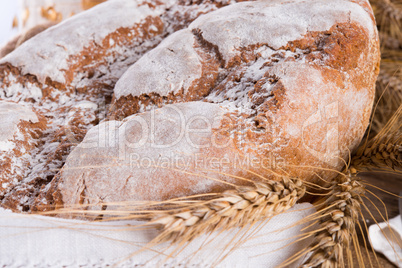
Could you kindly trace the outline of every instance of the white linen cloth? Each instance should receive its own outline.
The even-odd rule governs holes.
[[[369,234],[374,250],[381,253],[397,266],[400,268],[402,268],[402,222],[401,215],[399,215],[394,218],[390,219],[388,223],[384,222],[378,224],[371,225],[369,228]]]
[[[165,250],[170,244],[159,245],[146,250],[140,250],[157,234],[157,230],[133,230],[125,227],[141,224],[137,221],[129,221],[96,223],[74,220],[68,220],[41,216],[23,215],[0,209],[0,267],[14,268],[19,267],[105,267],[110,264],[119,267],[133,267],[137,265],[144,267],[175,267],[180,264],[184,267],[243,267],[276,267],[288,258],[307,247],[312,238],[294,243],[291,242],[301,238],[302,228],[312,223],[311,222],[300,224],[300,221],[316,211],[311,204],[304,203],[297,205],[292,209],[258,225],[250,231],[243,237],[238,233],[240,229],[236,229],[210,235],[204,235],[196,239],[174,258],[168,258],[160,252],[169,253]],[[239,244],[222,262],[216,263],[224,254],[220,255],[227,245],[236,246],[236,241],[242,238],[247,238],[245,242]],[[175,248],[169,247],[170,252]]]

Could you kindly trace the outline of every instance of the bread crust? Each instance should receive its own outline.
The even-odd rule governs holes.
[[[16,103],[0,100],[0,116],[2,124],[2,128],[0,136],[0,167],[1,171],[0,176],[0,197],[4,197],[9,191],[23,180],[32,166],[31,159],[35,149],[39,144],[39,140],[43,135],[47,125],[47,121],[45,117],[32,109]]]

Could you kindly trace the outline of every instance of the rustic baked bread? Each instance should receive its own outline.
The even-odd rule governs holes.
[[[106,2],[70,18],[37,35],[21,45],[17,49],[0,60],[0,99],[17,102],[22,106],[31,107],[48,119],[46,129],[37,144],[36,152],[32,157],[33,168],[21,167],[19,163],[14,163],[15,168],[26,169],[26,177],[16,185],[0,193],[3,205],[8,207],[29,209],[41,188],[45,188],[62,166],[71,150],[80,143],[88,130],[105,118],[112,96],[115,83],[125,71],[145,53],[154,47],[170,34],[187,26],[198,16],[232,3],[225,0],[209,0],[196,2],[168,0],[158,1],[117,0]],[[7,180],[14,180],[10,176]]]
[[[372,11],[367,1],[327,0],[302,1],[298,0],[284,1],[275,0],[238,3],[199,17],[187,28],[170,35],[158,46],[146,54],[128,69],[116,84],[108,121],[101,123],[90,131],[79,146],[70,153],[62,170],[38,199],[37,205],[44,200],[47,205],[93,204],[93,209],[107,209],[99,203],[135,200],[160,200],[224,189],[240,183],[248,183],[244,179],[274,178],[272,172],[294,176],[317,182],[320,175],[328,179],[337,174],[319,168],[340,170],[348,156],[358,145],[369,123],[380,59],[378,35]],[[200,166],[196,159],[203,161]]]
[[[46,120],[42,115],[38,114],[30,108],[17,103],[0,100],[0,122],[2,123],[0,131],[0,197],[4,197],[4,193],[11,189],[26,177],[27,173],[32,166],[32,156],[37,153],[36,149],[38,145],[39,138],[43,135],[43,132],[46,128]]]

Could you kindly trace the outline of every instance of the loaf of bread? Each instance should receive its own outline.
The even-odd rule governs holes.
[[[12,208],[22,208],[29,210],[40,189],[49,188],[48,184],[59,171],[72,149],[80,143],[88,130],[106,117],[106,112],[111,101],[115,84],[124,72],[144,54],[156,46],[165,38],[174,32],[186,27],[198,16],[232,3],[225,0],[212,1],[208,0],[195,2],[169,0],[157,1],[117,0],[108,1],[70,18],[44,31],[25,42],[14,51],[0,60],[0,99],[15,102],[28,108],[32,107],[47,119],[46,129],[30,153],[32,160],[26,164],[16,162],[12,164],[13,168],[27,171],[26,176],[12,187],[0,191],[3,205]],[[0,177],[7,177],[10,181],[15,179],[3,174],[0,169]]]
[[[2,123],[0,133],[0,160],[0,198],[4,197],[4,193],[11,189],[24,179],[27,175],[33,156],[38,145],[38,141],[46,128],[46,120],[42,115],[38,114],[32,109],[17,103],[0,100],[0,120]]]
[[[136,200],[158,200],[222,190],[264,177],[274,179],[274,174],[297,176],[305,180],[319,182],[318,175],[330,179],[337,174],[326,169],[340,170],[348,156],[358,145],[369,123],[380,59],[378,35],[372,11],[367,0],[353,1],[343,0],[281,1],[280,0],[237,3],[199,17],[186,28],[166,37],[164,41],[133,64],[117,82],[108,116],[108,120],[91,129],[82,142],[68,156],[65,165],[49,186],[43,190],[36,203],[38,209],[44,205],[62,206],[80,204],[92,204],[91,209],[106,209],[100,203]]]

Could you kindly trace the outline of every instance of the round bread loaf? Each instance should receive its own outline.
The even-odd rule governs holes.
[[[156,46],[165,38],[175,31],[186,27],[199,16],[236,1],[216,0],[194,1],[156,0],[137,1],[133,0],[116,0],[106,2],[70,18],[44,31],[25,42],[14,51],[0,60],[0,100],[14,101],[28,108],[32,108],[47,118],[47,124],[43,135],[39,138],[29,166],[25,166],[20,162],[9,163],[13,169],[24,170],[26,176],[6,192],[0,191],[1,203],[8,208],[30,210],[34,199],[38,196],[40,189],[44,190],[50,187],[49,183],[65,163],[66,158],[74,147],[81,142],[87,131],[104,119],[112,98],[114,85],[124,72],[144,54]],[[0,169],[0,176],[6,181],[13,181],[15,177],[4,174]]]
[[[378,35],[372,11],[367,1],[328,0],[296,1],[274,1],[241,2],[199,17],[187,28],[173,34],[131,66],[116,84],[108,121],[90,130],[84,140],[68,157],[65,165],[47,190],[43,192],[38,201],[46,199],[47,205],[93,204],[92,209],[102,209],[101,203],[136,200],[158,200],[222,190],[260,177],[275,178],[272,172],[318,182],[317,175],[330,179],[336,174],[326,169],[340,170],[348,156],[358,145],[369,123],[380,59]]]

